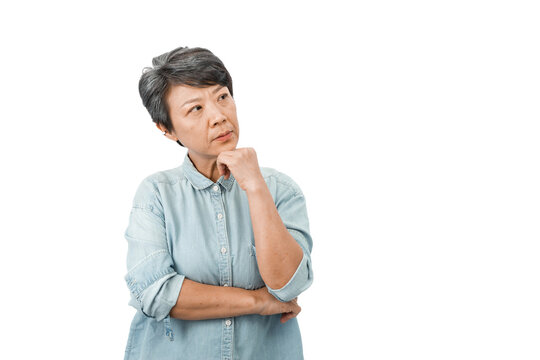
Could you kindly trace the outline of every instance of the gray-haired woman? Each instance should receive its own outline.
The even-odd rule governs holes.
[[[125,277],[131,296],[130,304],[137,309],[131,325],[126,351],[126,359],[303,359],[301,335],[296,317],[301,310],[296,297],[313,283],[313,273],[311,259],[312,242],[304,195],[296,182],[283,173],[271,168],[259,166],[255,150],[251,148],[236,148],[240,132],[230,75],[221,61],[207,49],[180,47],[153,59],[153,67],[144,69],[139,84],[140,96],[152,119],[164,135],[188,149],[181,166],[151,174],[142,181],[136,190],[125,236],[128,242],[127,273]]]

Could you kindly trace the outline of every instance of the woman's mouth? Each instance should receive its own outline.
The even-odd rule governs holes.
[[[225,141],[231,138],[232,134],[232,131],[228,133],[227,134],[222,136],[215,139],[217,141]]]

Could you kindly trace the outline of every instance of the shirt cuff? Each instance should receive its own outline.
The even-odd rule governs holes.
[[[311,267],[311,262],[309,256],[303,251],[303,257],[300,263],[295,272],[287,284],[285,284],[282,288],[278,289],[273,289],[268,286],[266,286],[269,292],[280,301],[285,302],[291,301],[310,286],[313,280],[312,272]]]
[[[185,276],[180,274],[176,274],[171,277],[167,276],[157,281],[146,289],[142,297],[142,311],[146,316],[155,318],[157,321],[161,321],[169,315],[170,311],[176,304]]]

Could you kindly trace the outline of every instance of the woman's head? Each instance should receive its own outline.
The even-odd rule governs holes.
[[[238,140],[239,132],[233,93],[232,80],[229,73],[220,59],[207,49],[180,47],[154,58],[152,62],[153,66],[144,68],[139,83],[139,92],[143,103],[158,128],[165,132],[167,137],[190,149],[203,155],[218,155],[221,151],[234,149]],[[216,136],[226,131],[232,131],[235,136],[231,136],[228,141],[214,141]]]

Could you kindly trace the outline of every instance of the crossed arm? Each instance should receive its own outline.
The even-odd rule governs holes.
[[[166,277],[162,277],[151,285],[144,287],[140,283],[150,283],[143,268],[127,274],[126,279],[130,288],[139,301],[139,307],[145,315],[162,320],[166,315],[187,320],[194,320],[229,317],[250,314],[268,315],[282,313],[282,323],[299,314],[300,308],[296,303],[296,297],[311,284],[312,278],[309,254],[303,248],[310,250],[310,241],[300,231],[296,232],[303,243],[302,248],[290,233],[282,220],[269,190],[266,186],[251,190],[247,193],[254,234],[257,260],[260,274],[266,286],[257,290],[248,290],[240,288],[209,285],[193,281],[182,275],[174,273],[170,256],[165,253],[166,245],[157,245],[159,256],[152,257],[154,262],[159,261],[157,269],[167,273]],[[139,236],[146,239],[158,239],[165,238],[165,230],[163,220],[144,211],[135,217],[133,229],[128,228],[129,234]],[[282,211],[286,211],[285,218],[290,217],[291,212],[305,211],[303,197],[297,197],[281,207]],[[166,298],[161,295],[161,289],[168,287],[179,290],[178,298]],[[150,269],[156,269],[156,263],[148,264]],[[308,225],[298,225],[300,230]],[[144,263],[139,267],[146,267]],[[167,293],[173,294],[174,290]]]
[[[251,314],[260,314],[264,312],[277,313],[287,313],[281,320],[284,322],[300,313],[300,308],[294,301],[284,302],[278,301],[264,288],[255,291],[232,287],[227,287],[208,285],[195,282],[186,278],[184,282],[177,302],[170,312],[171,317],[192,320],[227,317]],[[303,251],[284,225],[279,215],[268,187],[265,185],[247,193],[257,252],[257,260],[260,274],[265,284],[272,288],[282,288],[291,278],[297,269],[303,257]]]

